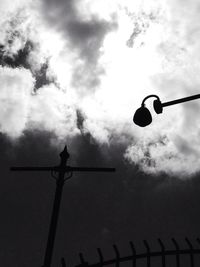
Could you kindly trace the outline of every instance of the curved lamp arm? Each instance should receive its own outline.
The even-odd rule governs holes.
[[[133,120],[135,124],[141,127],[144,127],[148,125],[152,122],[152,117],[150,112],[145,106],[145,102],[148,98],[155,97],[156,99],[153,103],[154,109],[157,114],[162,113],[163,107],[162,109],[162,104],[158,96],[151,94],[153,95],[149,95],[143,99],[141,106],[139,109],[137,109],[134,115]]]
[[[141,105],[143,108],[145,105],[145,101],[149,98],[154,97],[158,99],[156,100],[160,100],[158,96],[153,94],[151,95],[149,95],[144,98]]]
[[[160,100],[160,99],[157,95],[151,94],[153,95],[149,95],[143,99],[141,106],[142,107],[144,108],[145,106],[145,102],[148,98],[155,97],[156,99],[155,101],[154,99],[153,105],[155,112],[158,114],[162,113],[163,109],[163,105]]]

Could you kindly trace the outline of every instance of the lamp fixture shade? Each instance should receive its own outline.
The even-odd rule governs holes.
[[[152,117],[150,111],[145,107],[143,106],[136,110],[136,111],[133,118],[133,122],[137,125],[141,127],[144,127],[148,125],[152,122]]]
[[[159,114],[163,112],[163,109],[161,101],[159,99],[155,99],[157,100],[154,100],[153,105],[154,109],[157,114]]]

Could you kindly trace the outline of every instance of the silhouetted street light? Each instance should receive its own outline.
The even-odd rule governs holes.
[[[115,168],[88,167],[72,167],[67,165],[67,162],[70,156],[68,152],[66,145],[64,149],[60,154],[60,165],[56,166],[49,167],[11,167],[10,169],[13,171],[50,171],[52,176],[56,181],[56,188],[51,218],[48,237],[46,249],[45,253],[44,262],[42,267],[51,267],[54,246],[57,227],[59,213],[60,207],[63,188],[65,181],[71,178],[73,174],[73,172],[114,172]],[[63,267],[67,266],[66,265],[64,258],[62,258],[61,261]]]
[[[157,95],[149,95],[143,99],[141,106],[139,109],[137,109],[134,115],[133,120],[135,124],[141,127],[144,127],[148,125],[152,122],[152,117],[150,112],[145,106],[145,101],[149,98],[154,97],[157,99],[153,101],[153,106],[156,113],[159,114],[163,112],[163,107],[164,107],[181,103],[193,100],[200,98],[200,94],[199,94],[179,99],[163,103],[162,103]]]

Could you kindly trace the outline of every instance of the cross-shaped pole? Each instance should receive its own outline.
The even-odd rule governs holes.
[[[53,207],[51,218],[47,243],[43,266],[41,267],[50,267],[51,265],[54,246],[56,232],[58,219],[61,200],[63,188],[63,186],[66,180],[70,179],[72,176],[73,172],[114,172],[116,168],[103,168],[81,167],[72,167],[67,165],[67,162],[70,156],[67,150],[67,149],[66,145],[64,149],[60,154],[60,165],[52,167],[11,167],[10,170],[13,171],[51,171],[52,176],[56,179],[56,188]],[[67,174],[66,178],[65,174]]]

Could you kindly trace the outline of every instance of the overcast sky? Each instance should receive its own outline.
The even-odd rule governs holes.
[[[46,166],[59,164],[59,154],[66,143],[71,154],[70,165],[114,167],[118,170],[115,174],[75,174],[65,186],[53,261],[54,266],[59,266],[59,260],[63,256],[72,264],[78,263],[78,253],[83,250],[89,258],[95,260],[95,248],[101,246],[110,258],[112,256],[111,245],[118,242],[125,254],[129,254],[127,246],[129,240],[133,240],[140,248],[141,241],[146,238],[156,247],[156,238],[161,237],[168,242],[172,236],[182,241],[188,235],[194,240],[199,235],[199,176],[200,162],[199,119],[200,104],[198,100],[175,106],[165,108],[163,114],[158,115],[152,112],[153,123],[145,128],[140,128],[132,123],[133,113],[141,104],[143,98],[149,94],[157,94],[163,102],[199,93],[200,49],[199,2],[195,0],[136,1],[128,0],[78,0],[15,0],[1,0],[0,5],[0,134],[1,152],[0,156],[2,172],[0,183],[1,210],[0,233],[0,264],[5,267],[18,266],[23,267],[42,266],[55,185],[49,173],[13,173],[9,171],[10,166]],[[152,100],[147,100],[147,105],[152,111]]]

